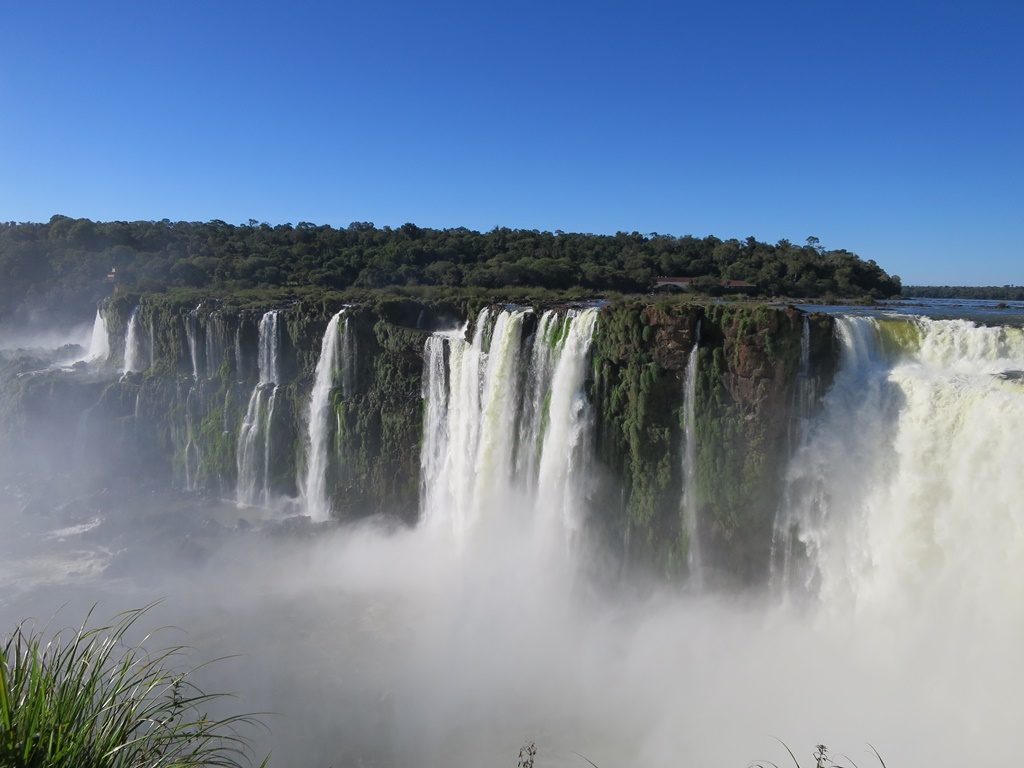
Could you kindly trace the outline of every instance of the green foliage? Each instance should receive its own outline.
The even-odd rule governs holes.
[[[357,222],[344,229],[307,224],[271,226],[267,224],[230,225],[224,222],[98,222],[55,215],[47,224],[0,222],[0,323],[31,308],[47,307],[68,320],[81,320],[112,287],[104,279],[113,267],[119,288],[142,292],[167,290],[232,292],[283,288],[298,293],[310,288],[358,293],[388,287],[416,290],[426,288],[515,291],[538,300],[543,292],[595,294],[648,292],[657,274],[705,276],[711,288],[721,279],[741,279],[754,283],[762,294],[813,297],[891,296],[900,293],[900,282],[876,265],[844,250],[826,251],[816,244],[797,246],[783,240],[773,245],[748,238],[742,241],[619,232],[611,236],[497,228],[485,233],[462,228],[435,230],[407,224],[395,229]]]
[[[91,614],[77,630],[65,630],[48,637],[23,623],[0,646],[0,765],[12,768],[141,768],[251,765],[250,750],[238,728],[258,724],[251,714],[212,719],[207,715],[208,707],[218,705],[225,695],[205,693],[192,682],[198,667],[182,667],[180,663],[186,649],[178,645],[151,652],[128,641],[147,608],[118,615],[108,626],[90,627]]]
[[[622,479],[624,510],[613,503],[620,495],[611,490],[601,492],[598,503],[610,507],[598,510],[613,540],[629,540],[629,558],[651,563],[667,575],[679,573],[685,566],[687,545],[679,511],[681,492],[681,412],[686,348],[674,358],[667,358],[657,340],[658,332],[681,334],[684,342],[691,345],[702,306],[674,299],[660,301],[656,312],[648,302],[632,301],[609,305],[602,312],[594,344],[594,398],[597,409],[597,451],[602,462],[612,469],[611,475]]]
[[[598,495],[599,513],[613,541],[627,541],[629,560],[652,563],[668,575],[684,572],[689,544],[681,516],[685,371],[700,327],[696,385],[696,494],[702,541],[741,581],[756,581],[767,564],[767,548],[787,452],[787,426],[792,415],[796,375],[800,362],[801,314],[789,308],[752,303],[697,303],[674,299],[656,301],[627,300],[604,307],[595,340],[593,397],[597,410],[597,454],[611,476],[621,478],[622,493],[604,487]],[[812,357],[824,370],[832,367],[830,318],[812,315]]]
[[[771,540],[770,529],[779,499],[782,471],[787,457],[786,430],[789,423],[800,354],[801,321],[799,313],[775,307],[718,304],[708,306],[702,328],[702,347],[697,378],[697,490],[706,546],[730,563],[730,571],[741,581],[754,582],[763,577],[769,554],[765,544]]]
[[[901,292],[902,298],[976,299],[981,300],[1024,301],[1024,286],[1006,285],[1002,286],[903,286]]]

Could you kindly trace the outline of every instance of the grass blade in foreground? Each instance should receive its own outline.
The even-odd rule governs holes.
[[[194,768],[201,766],[232,768],[252,765],[251,748],[241,731],[261,724],[252,714],[210,719],[206,708],[224,698],[227,694],[205,693],[190,681],[198,667],[181,667],[185,647],[172,645],[150,653],[144,646],[151,636],[134,645],[127,641],[127,636],[151,606],[117,615],[108,626],[91,627],[91,613],[78,629],[58,631],[49,637],[23,623],[0,643],[0,767],[9,768]]]

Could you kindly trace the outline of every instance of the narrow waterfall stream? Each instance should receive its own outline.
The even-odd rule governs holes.
[[[110,350],[109,333],[106,320],[100,309],[97,309],[92,329],[89,347],[87,357],[88,361],[99,362],[106,361],[110,355]]]
[[[279,352],[281,339],[280,314],[279,310],[270,310],[263,315],[259,324],[258,349],[258,380],[251,394],[240,430],[237,445],[237,475],[236,500],[239,505],[268,504],[271,493],[270,478],[271,436],[280,372]]]
[[[684,432],[682,514],[687,537],[687,567],[692,584],[698,590],[702,587],[703,577],[703,563],[700,540],[699,501],[697,486],[697,432],[696,428],[697,406],[697,378],[700,353],[700,325],[698,321],[693,347],[688,357],[685,373],[683,404]]]
[[[352,345],[349,341],[349,320],[343,309],[332,317],[324,334],[315,371],[315,379],[308,406],[306,447],[307,453],[305,478],[301,485],[306,511],[314,521],[324,521],[330,516],[331,507],[328,492],[328,473],[331,463],[330,450],[332,442],[331,428],[336,424],[331,412],[331,394],[339,380],[343,383],[343,396],[350,393],[353,362],[351,358]]]
[[[138,306],[131,313],[128,324],[125,339],[123,374],[142,372],[148,365],[144,360],[146,353],[144,346],[144,337],[139,329]]]

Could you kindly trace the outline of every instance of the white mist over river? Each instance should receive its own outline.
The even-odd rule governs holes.
[[[46,618],[64,602],[63,623],[75,623],[90,603],[102,600],[101,616],[163,596],[153,620],[183,626],[199,660],[230,652],[242,655],[208,669],[210,684],[239,692],[238,709],[273,711],[259,745],[274,751],[273,764],[302,766],[513,765],[520,745],[536,741],[539,765],[586,765],[577,752],[601,766],[744,766],[757,758],[786,762],[778,737],[807,759],[814,744],[827,743],[862,766],[874,764],[864,745],[874,743],[890,766],[965,766],[1012,759],[1020,748],[1018,698],[1024,679],[1018,652],[1024,638],[1024,382],[1024,331],[1009,327],[980,327],[964,321],[848,316],[837,318],[841,365],[818,413],[800,431],[775,529],[771,583],[751,593],[730,594],[616,579],[605,556],[578,534],[587,524],[589,413],[582,387],[595,311],[540,317],[528,367],[511,339],[525,317],[509,309],[476,326],[480,337],[438,332],[426,344],[423,523],[411,529],[373,519],[356,525],[292,526],[271,535],[254,526],[211,537],[201,521],[238,518],[234,501],[188,500],[167,508],[125,509],[101,501],[79,508],[72,528],[59,512],[35,516],[7,494],[0,509],[8,535],[0,539],[0,620],[6,628],[28,613]],[[267,350],[252,404],[252,468],[243,492],[254,499],[263,493],[262,428],[279,377]],[[514,423],[509,411],[520,398],[546,409]],[[322,511],[323,490],[307,472],[306,490]],[[326,446],[325,425],[310,432],[316,452]],[[322,419],[323,385],[309,414]]]

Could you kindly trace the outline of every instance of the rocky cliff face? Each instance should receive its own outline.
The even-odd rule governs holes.
[[[598,514],[611,540],[620,542],[626,561],[653,566],[668,574],[687,571],[692,536],[699,537],[709,578],[721,581],[753,582],[766,574],[770,550],[771,526],[780,497],[783,474],[792,447],[791,427],[797,416],[801,377],[815,380],[817,393],[825,390],[839,358],[833,341],[831,317],[804,314],[794,309],[744,304],[699,304],[631,302],[605,308],[594,352],[594,398],[598,406],[598,453],[606,469]],[[696,523],[687,531],[683,506],[686,480],[685,378],[689,364],[696,365],[693,409],[691,471]],[[726,572],[714,574],[716,564]]]
[[[752,304],[697,304],[671,300],[614,302],[602,308],[596,329],[588,393],[595,407],[596,474],[590,527],[630,564],[671,575],[686,573],[696,536],[708,562],[724,568],[720,580],[756,581],[766,572],[772,521],[791,444],[791,427],[806,380],[823,393],[836,364],[830,317]],[[110,358],[69,370],[40,370],[46,361],[24,356],[4,360],[0,416],[9,471],[46,471],[83,482],[120,480],[233,497],[241,471],[252,469],[269,496],[296,498],[306,465],[308,403],[325,328],[343,304],[329,299],[294,301],[180,298],[163,295],[117,296],[102,307],[110,338]],[[422,410],[423,348],[431,331],[473,317],[481,301],[424,302],[402,299],[362,304],[345,309],[349,383],[330,392],[328,492],[337,517],[387,513],[412,523],[417,518]],[[248,418],[260,438],[249,447],[253,468],[242,467],[240,433]],[[271,376],[265,353],[266,313],[277,310]],[[686,523],[682,501],[687,483],[696,489],[695,526]],[[691,412],[688,416],[684,394],[689,368],[694,363]],[[687,463],[685,434],[694,448]]]

